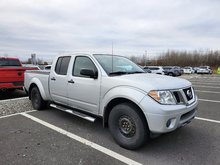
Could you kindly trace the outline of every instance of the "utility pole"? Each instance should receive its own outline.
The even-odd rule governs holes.
[[[112,42],[112,56],[113,54],[113,40]]]

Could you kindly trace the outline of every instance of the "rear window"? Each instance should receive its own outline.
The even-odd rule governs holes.
[[[50,70],[51,68],[51,66],[45,66],[44,70],[45,69],[46,70]]]
[[[3,66],[21,66],[20,61],[15,59],[6,59],[2,58],[4,59],[0,59],[0,67]]]

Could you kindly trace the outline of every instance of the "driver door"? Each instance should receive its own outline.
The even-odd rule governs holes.
[[[98,114],[99,107],[100,91],[100,81],[101,77],[99,73],[96,79],[88,77],[85,76],[80,74],[81,69],[89,69],[95,71],[93,72],[98,72],[97,68],[91,58],[87,56],[76,56],[74,62],[72,70],[72,74],[69,75],[68,80],[67,90],[69,101],[69,106],[85,111],[90,112],[88,113]]]

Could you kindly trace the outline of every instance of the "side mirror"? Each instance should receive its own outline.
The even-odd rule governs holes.
[[[97,79],[98,77],[98,72],[94,72],[93,70],[89,69],[81,69],[80,72],[80,74],[91,78]]]

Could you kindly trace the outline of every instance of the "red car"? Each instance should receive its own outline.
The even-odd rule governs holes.
[[[23,89],[24,83],[24,72],[27,70],[37,70],[39,69],[30,67],[28,68],[22,67],[22,65],[18,58],[16,58],[0,57],[0,90],[13,89]]]

